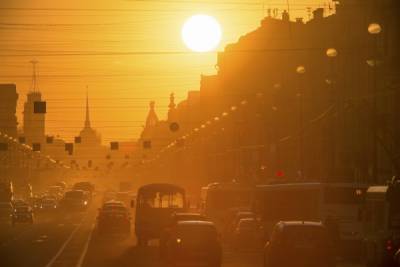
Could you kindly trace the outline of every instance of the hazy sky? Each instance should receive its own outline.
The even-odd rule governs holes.
[[[104,143],[113,140],[123,141],[137,138],[139,134],[148,110],[148,102],[155,99],[157,112],[160,118],[164,118],[166,114],[169,94],[174,91],[178,101],[184,99],[188,90],[198,90],[201,74],[215,74],[216,53],[198,54],[164,53],[188,51],[181,41],[181,27],[185,20],[192,15],[200,13],[212,15],[220,22],[223,32],[223,39],[219,51],[228,43],[234,42],[242,35],[257,28],[268,8],[287,9],[287,0],[258,1],[254,0],[224,0],[218,1],[164,0],[79,0],[0,0],[0,83],[7,82],[16,83],[20,95],[18,115],[21,124],[22,107],[26,94],[30,89],[32,69],[29,61],[34,58],[39,61],[39,87],[48,104],[47,125],[47,135],[59,135],[69,141],[78,134],[83,125],[86,88],[88,85],[90,94],[92,124],[102,135]],[[292,18],[302,16],[307,19],[307,7],[315,8],[323,5],[328,0],[289,0]]]

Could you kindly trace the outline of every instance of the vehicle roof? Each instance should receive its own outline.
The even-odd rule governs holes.
[[[177,212],[173,213],[173,216],[202,216],[204,217],[202,214],[198,213],[180,212]]]
[[[125,204],[121,201],[113,200],[109,200],[111,201],[108,201],[104,203],[103,202],[103,206],[125,206]]]
[[[215,227],[214,223],[209,221],[180,221],[176,223],[178,224],[176,225],[181,226],[187,226],[185,225],[194,226],[210,226]]]
[[[255,221],[257,220],[254,218],[243,218],[238,221],[240,222]]]
[[[208,185],[204,188],[208,188],[208,190],[220,189],[233,190],[248,190],[255,187],[251,186],[238,183],[233,183],[233,182],[231,183],[212,183]]]
[[[283,187],[288,188],[296,188],[300,186],[307,186],[313,188],[317,188],[322,186],[335,187],[357,188],[364,187],[364,188],[368,188],[368,184],[348,183],[331,183],[311,182],[290,182],[286,183],[276,183],[259,185],[255,186],[259,189],[268,188],[274,189],[272,188],[279,188]]]
[[[322,222],[304,221],[281,221],[276,224],[282,227],[300,226],[306,226],[311,227],[309,226],[318,227],[324,227],[324,224],[323,226]]]
[[[370,186],[367,191],[367,193],[386,193],[388,191],[389,187],[390,186]]]
[[[148,184],[143,186],[139,188],[138,193],[144,193],[150,191],[157,190],[161,189],[178,191],[179,192],[184,193],[185,191],[183,188],[177,185],[165,183],[155,183],[151,184]]]

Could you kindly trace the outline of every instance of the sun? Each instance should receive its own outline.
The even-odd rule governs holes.
[[[198,52],[206,52],[214,50],[219,44],[221,40],[222,33],[220,24],[216,19],[212,17],[207,15],[199,14],[200,15],[195,15],[187,19],[182,28],[182,39],[186,46],[193,51]]]

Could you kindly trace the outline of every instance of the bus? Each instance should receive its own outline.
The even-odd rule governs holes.
[[[200,208],[202,213],[217,223],[221,223],[225,224],[224,220],[233,212],[241,211],[245,210],[250,211],[252,205],[255,188],[254,186],[246,185],[241,184],[232,182],[233,183],[213,183],[201,189],[201,204]]]
[[[366,250],[366,258],[367,266],[375,267],[382,266],[394,266],[394,256],[396,252],[400,247],[400,185],[397,181],[397,184],[393,184],[382,186],[373,186],[369,187],[366,196],[364,219],[365,244]]]
[[[363,222],[362,217],[367,186],[350,183],[289,183],[287,184],[279,184],[263,185],[257,186],[255,200],[253,208],[256,215],[260,218],[263,223],[265,234],[268,237],[275,224],[280,221],[320,221],[322,222],[333,221],[337,224],[338,232],[338,240],[340,243],[340,254],[345,257],[361,257],[363,240]]]
[[[154,239],[159,239],[162,232],[168,223],[173,212],[184,212],[186,208],[185,190],[177,185],[169,184],[163,184],[150,184],[140,187],[137,192],[136,201],[135,228],[135,232],[139,246],[146,246],[149,240]]]

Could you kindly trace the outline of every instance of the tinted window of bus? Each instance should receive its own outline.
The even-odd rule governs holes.
[[[364,201],[365,193],[365,189],[352,188],[334,187],[328,187],[324,189],[324,200],[325,204],[339,204],[337,205],[344,204],[360,204]]]
[[[173,193],[157,192],[151,192],[153,193],[149,193],[140,195],[139,204],[141,207],[154,208],[184,208],[184,197],[182,193],[177,192]]]

